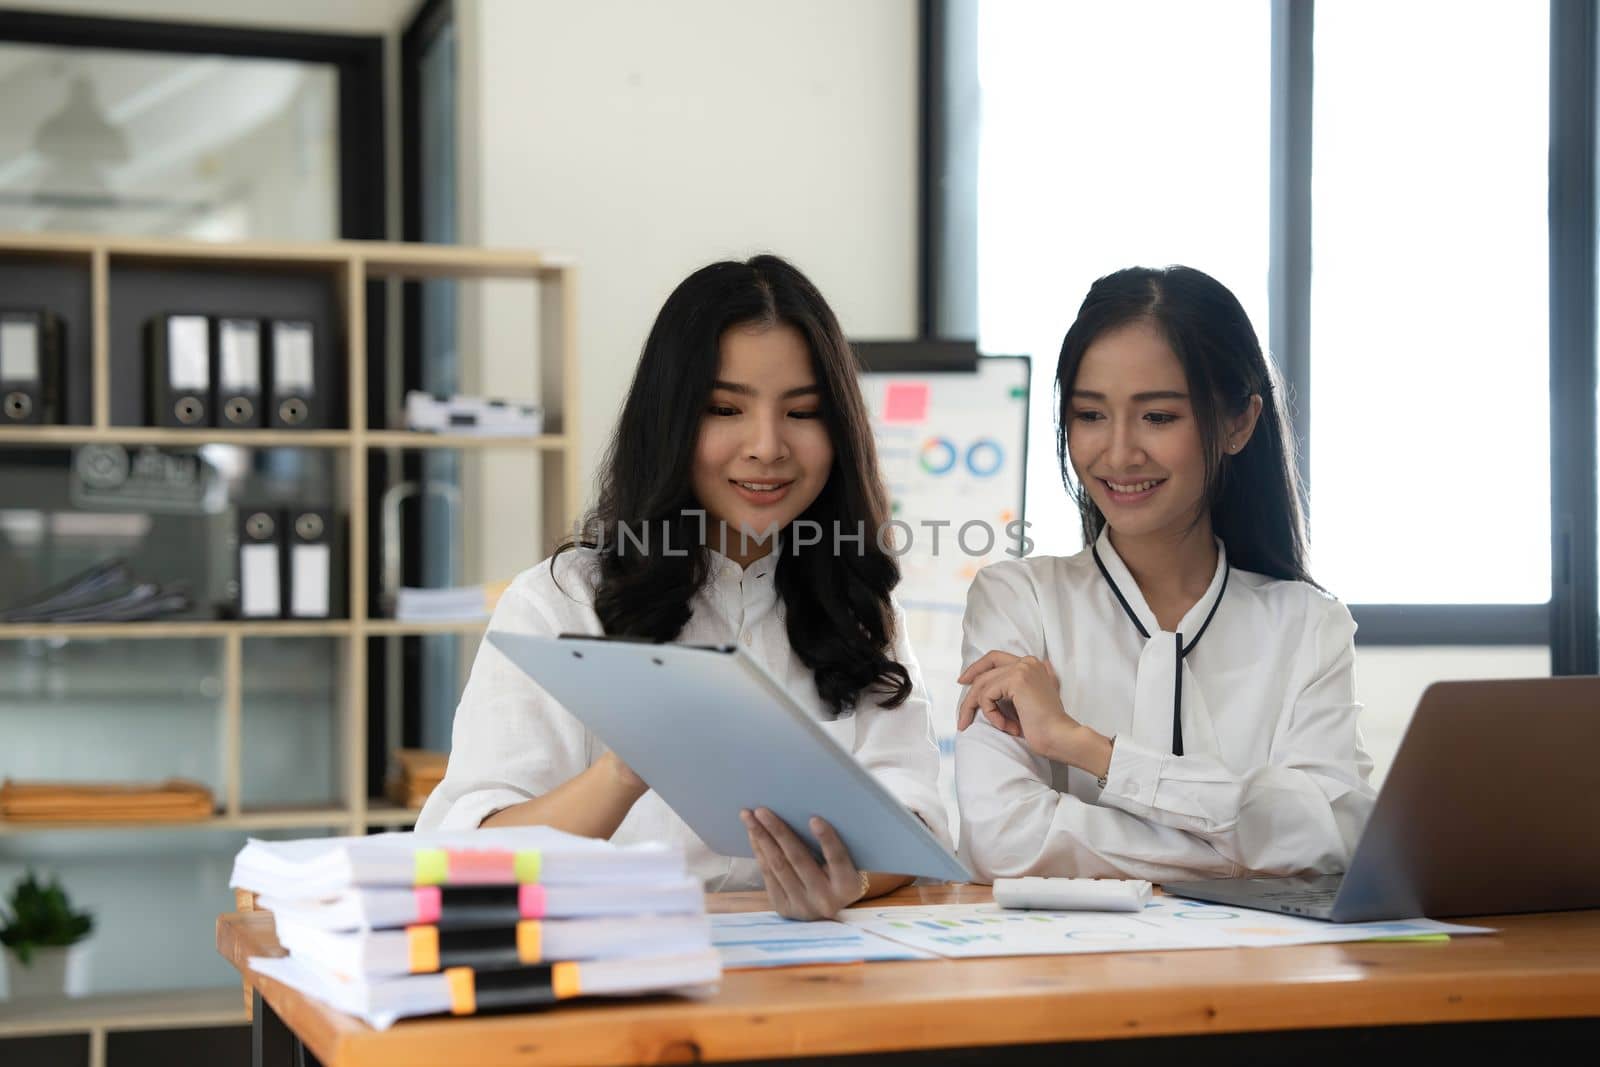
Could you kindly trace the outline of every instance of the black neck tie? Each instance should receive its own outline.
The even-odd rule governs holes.
[[[1182,671],[1183,659],[1197,646],[1213,619],[1225,593],[1231,567],[1224,554],[1223,560],[1224,570],[1222,584],[1210,610],[1192,641],[1185,646],[1182,633],[1175,634],[1176,648],[1174,690],[1172,751],[1175,756],[1184,755],[1181,720],[1182,684]],[[1092,555],[1099,569],[1123,610],[1142,638],[1148,641],[1151,636],[1110,574],[1101,557],[1096,546],[1091,546]]]

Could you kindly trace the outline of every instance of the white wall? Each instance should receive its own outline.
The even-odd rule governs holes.
[[[1356,669],[1357,696],[1366,707],[1361,720],[1364,739],[1374,759],[1374,781],[1380,781],[1386,775],[1405,728],[1422,692],[1434,681],[1547,676],[1550,672],[1550,655],[1547,647],[1363,647],[1358,650]]]
[[[905,337],[916,331],[917,19],[914,0],[678,0],[668,4],[620,0],[458,0],[463,101],[462,232],[465,243],[531,247],[571,255],[579,264],[580,433],[586,491],[654,315],[670,289],[691,270],[715,259],[771,250],[791,258],[818,283],[852,337]]]

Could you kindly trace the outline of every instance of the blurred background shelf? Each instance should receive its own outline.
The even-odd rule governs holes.
[[[176,1029],[244,1024],[247,1020],[238,986],[234,987],[121,994],[104,994],[73,998],[53,998],[41,1000],[0,1001],[0,1038],[25,1037],[77,1032]]]
[[[342,636],[350,633],[353,625],[349,620],[284,620],[254,621],[195,620],[191,621],[138,621],[115,623],[22,623],[0,624],[0,639],[37,639],[42,638],[130,640],[247,637],[297,637]]]

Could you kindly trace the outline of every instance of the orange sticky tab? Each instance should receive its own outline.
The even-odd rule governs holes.
[[[439,970],[439,934],[437,926],[427,925],[417,925],[406,928],[408,952],[408,964],[411,973],[432,973]]]
[[[475,1013],[476,1008],[474,974],[473,969],[466,967],[459,967],[446,970],[444,974],[449,992],[451,1004],[451,1013],[457,1015],[470,1015]]]
[[[536,964],[542,961],[542,923],[538,921],[519,921],[516,927],[516,937],[519,960],[525,964]]]
[[[568,961],[553,965],[551,979],[553,993],[556,999],[566,999],[579,996],[581,992],[580,972],[578,963]]]

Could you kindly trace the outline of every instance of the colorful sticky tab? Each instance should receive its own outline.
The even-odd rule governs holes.
[[[555,998],[559,1000],[579,996],[581,992],[580,972],[578,963],[568,961],[555,964],[552,968],[551,979],[552,990]]]
[[[927,383],[918,382],[887,384],[883,412],[883,421],[890,423],[915,423],[926,421],[931,390]]]
[[[474,972],[471,968],[457,967],[444,971],[451,1002],[451,1013],[457,1015],[470,1015],[476,1013],[476,1000]]]
[[[416,922],[423,924],[434,924],[438,922],[442,911],[442,892],[437,885],[418,886],[413,890],[416,910]]]
[[[513,868],[516,882],[523,884],[536,883],[541,880],[542,864],[542,856],[539,850],[520,850],[515,853]]]
[[[536,920],[520,921],[516,927],[516,935],[518,958],[523,964],[536,964],[542,961],[542,923]]]
[[[434,886],[443,884],[449,880],[449,861],[445,850],[433,848],[417,849],[414,855],[414,884],[418,886]]]
[[[406,928],[408,955],[408,966],[411,973],[433,973],[439,969],[440,957],[438,927],[431,925],[414,925]]]
[[[534,884],[521,884],[518,890],[518,907],[519,913],[523,918],[538,919],[545,916],[547,909],[547,898],[545,889],[542,885]]]
[[[514,881],[514,854],[506,850],[448,850],[449,884],[456,885],[508,884]]]

